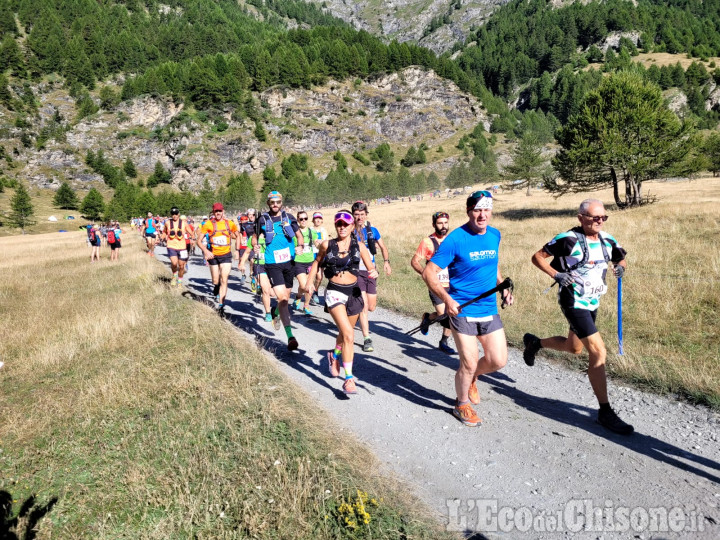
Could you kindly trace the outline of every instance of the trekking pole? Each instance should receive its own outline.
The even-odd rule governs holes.
[[[458,307],[458,311],[460,311],[467,306],[477,301],[490,296],[498,292],[501,292],[507,289],[513,290],[514,284],[510,278],[505,278],[502,282],[495,287],[489,290],[462,304]],[[442,321],[448,318],[447,313],[439,316],[430,322],[429,325]],[[420,331],[422,325],[420,325],[406,332],[406,335],[412,335]],[[505,304],[503,300],[503,309]]]
[[[617,325],[618,343],[619,347],[618,354],[620,355],[624,355],[623,342],[623,336],[622,313],[622,278],[618,276],[617,281]]]

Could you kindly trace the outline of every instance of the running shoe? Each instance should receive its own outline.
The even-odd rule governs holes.
[[[320,299],[317,293],[313,293],[311,300],[311,303],[315,305],[321,305]]]
[[[255,278],[254,275],[251,279],[250,286],[252,292],[255,293],[257,292],[257,283]]]
[[[453,355],[456,351],[451,347],[448,345],[446,341],[440,341],[439,345],[438,346],[439,350],[449,355]]]
[[[631,435],[634,431],[634,427],[618,417],[614,410],[610,409],[605,411],[601,409],[598,413],[597,422],[602,426],[615,433],[623,435]]]
[[[302,307],[303,304],[301,299],[296,299],[294,303],[294,309],[299,311],[300,309],[301,311]]]
[[[303,310],[303,313],[306,315],[312,315],[312,311],[308,309],[310,308],[305,307]]]
[[[272,317],[271,312],[270,314],[269,312],[265,314],[265,322],[272,323],[273,318]]]
[[[423,335],[427,336],[429,331],[430,321],[430,314],[426,312],[425,312],[422,317],[420,325],[420,331]]]
[[[240,280],[240,284],[241,286],[245,283],[246,279],[246,278],[245,274],[241,274]]]
[[[299,344],[296,338],[293,336],[288,339],[288,350],[291,351],[297,350],[299,348]]]
[[[466,404],[464,405],[456,405],[453,410],[453,415],[465,425],[470,427],[474,427],[479,425],[482,421],[480,417],[479,418],[470,404]]]
[[[220,296],[218,295],[216,295],[214,299],[216,303],[220,304]]]
[[[342,388],[344,393],[347,394],[357,394],[356,385],[354,381],[354,377],[350,377],[352,378],[345,379],[345,381]]]
[[[535,357],[537,353],[541,347],[541,343],[540,339],[536,336],[527,332],[523,337],[524,349],[523,353],[523,357],[525,362],[527,366],[533,366],[535,362]]]
[[[329,370],[331,377],[339,377],[339,359],[334,355],[333,351],[329,351],[327,354]]]
[[[368,337],[364,339],[363,350],[365,352],[373,352],[374,350],[373,344],[371,338]]]
[[[470,386],[468,393],[468,398],[472,404],[476,405],[480,403],[480,398],[478,389],[476,383],[474,379]]]
[[[271,309],[272,319],[272,323],[275,330],[280,330],[282,323],[279,313],[279,310],[276,306]]]

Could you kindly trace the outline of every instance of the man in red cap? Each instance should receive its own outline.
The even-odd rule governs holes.
[[[241,239],[237,225],[231,220],[226,219],[224,215],[224,206],[220,203],[214,203],[212,210],[213,216],[198,229],[197,244],[201,246],[206,260],[209,264],[213,286],[213,294],[218,305],[219,311],[223,311],[228,285],[228,281],[232,265],[231,239],[236,239],[236,249],[240,249]],[[200,241],[207,233],[209,240],[207,247]]]

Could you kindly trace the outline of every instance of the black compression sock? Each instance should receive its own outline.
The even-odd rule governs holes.
[[[605,412],[606,411],[611,411],[612,409],[609,403],[600,403],[599,406],[600,410]]]
[[[216,296],[219,294],[220,286],[220,284],[214,284],[213,289],[213,295]]]
[[[442,336],[440,342],[441,343],[447,343],[449,336]]]

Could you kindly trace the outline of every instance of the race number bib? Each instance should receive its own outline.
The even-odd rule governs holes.
[[[447,268],[446,268],[437,273],[437,277],[441,284],[444,284],[449,283],[449,273]]]
[[[587,296],[594,297],[604,295],[607,291],[607,287],[602,278],[602,274],[595,272],[584,277],[584,287],[583,296]]]
[[[283,248],[285,249],[277,250],[273,251],[273,255],[276,263],[282,263],[287,262],[291,260],[291,254],[289,248]]]
[[[212,242],[214,246],[227,246],[229,245],[228,238],[227,236],[223,235],[218,235],[213,237]]]
[[[325,298],[325,303],[328,308],[334,307],[335,305],[342,304],[346,304],[348,300],[348,295],[342,293],[336,290],[326,289]]]

